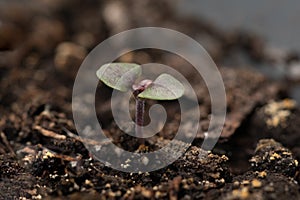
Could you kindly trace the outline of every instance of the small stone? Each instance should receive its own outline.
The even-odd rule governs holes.
[[[144,188],[141,192],[142,195],[147,198],[151,198],[152,196],[152,192],[149,190],[145,189]]]
[[[72,168],[75,168],[77,166],[78,162],[79,161],[71,161],[70,164]]]
[[[227,156],[223,155],[221,157],[224,161],[228,161],[229,159]]]
[[[266,120],[266,124],[270,127],[277,127],[279,126],[286,127],[286,123],[288,119],[291,114],[291,110],[295,108],[296,104],[297,103],[293,100],[289,99],[284,99],[284,100],[276,102],[272,102],[264,106],[264,112],[267,118]]]
[[[251,183],[252,185],[252,187],[257,188],[261,187],[262,185],[261,181],[260,181],[257,179],[253,179]]]
[[[241,184],[244,185],[249,185],[250,183],[250,181],[248,180],[243,180]]]
[[[219,179],[216,179],[217,184],[218,183],[220,183],[224,184],[225,183],[225,179],[223,178]]]
[[[86,179],[85,182],[86,185],[93,186],[93,184],[90,180]]]
[[[268,174],[264,171],[260,172],[258,174],[259,179],[260,178],[265,178],[267,175]]]
[[[271,155],[273,156],[270,157],[270,160],[280,159],[281,157],[279,154],[275,153]]]
[[[298,166],[298,161],[296,160],[294,160],[295,166]]]
[[[43,151],[43,157],[41,158],[46,159],[54,157],[54,154],[49,151]]]
[[[38,200],[42,199],[42,196],[39,194],[35,196],[32,196],[32,199],[34,199]]]
[[[218,172],[216,173],[210,174],[211,177],[215,179],[218,179],[220,177],[220,173]]]
[[[233,185],[236,189],[240,184],[238,181],[234,181],[233,184]]]
[[[155,193],[155,197],[156,199],[160,199],[160,198],[162,195],[163,194],[159,191],[158,191],[156,192]]]
[[[233,199],[237,199],[235,198],[242,199],[247,199],[249,196],[249,192],[247,187],[243,187],[245,188],[240,189],[242,190],[236,189],[232,191],[232,195]]]
[[[110,191],[108,191],[108,196],[112,198],[116,197],[116,194],[114,192]]]
[[[264,189],[265,191],[270,192],[274,192],[274,187],[270,186],[265,186]]]
[[[122,194],[123,193],[119,190],[115,192],[115,196],[120,197]]]
[[[146,157],[144,157],[142,158],[142,162],[144,165],[148,165],[149,161],[150,160]]]

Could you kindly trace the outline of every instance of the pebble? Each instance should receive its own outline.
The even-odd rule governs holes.
[[[262,172],[258,172],[258,177],[261,178],[265,178],[267,176],[267,172],[263,171]]]
[[[236,189],[232,191],[232,195],[233,199],[247,199],[249,196],[249,191],[247,187],[242,188],[240,191],[240,189]]]
[[[254,179],[251,181],[252,187],[257,188],[261,187],[262,185],[261,181],[258,180],[258,179]]]
[[[152,196],[152,192],[151,191],[146,189],[142,189],[141,193],[144,197],[149,198],[153,197]]]
[[[244,185],[249,185],[250,183],[250,181],[248,180],[243,180],[241,184]]]
[[[144,165],[148,165],[149,161],[150,160],[146,157],[144,157],[142,158],[142,162]]]

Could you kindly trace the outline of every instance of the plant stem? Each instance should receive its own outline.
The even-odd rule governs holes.
[[[136,100],[136,117],[135,115],[136,127],[135,125],[136,136],[138,136],[141,144],[144,144],[144,138],[141,138],[142,135],[143,137],[143,126],[142,128],[144,121],[144,111],[145,101],[142,99],[137,97]]]

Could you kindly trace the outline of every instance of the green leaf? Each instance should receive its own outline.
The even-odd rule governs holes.
[[[129,90],[135,81],[141,74],[141,66],[137,64],[131,63],[110,63],[102,65],[97,71],[96,74],[99,79],[108,86],[114,89],[119,90],[124,92]]]
[[[161,74],[150,86],[138,95],[138,97],[143,98],[157,100],[172,100],[180,98],[184,93],[184,86],[176,79],[172,76],[168,74]]]

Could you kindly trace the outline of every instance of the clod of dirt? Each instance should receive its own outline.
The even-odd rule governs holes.
[[[261,105],[266,103],[270,100],[276,98],[281,90],[281,86],[277,84],[270,82],[262,75],[253,71],[246,70],[240,69],[232,69],[224,67],[225,68],[220,68],[226,90],[227,110],[225,124],[220,138],[227,139],[232,136],[241,125],[256,108]],[[210,106],[209,96],[202,83],[197,83],[197,87],[198,95],[200,100],[198,101],[203,101],[206,107]],[[197,136],[199,138],[204,138],[204,134],[206,130],[207,126],[204,126],[208,123],[209,119],[205,118],[205,112],[200,113],[204,119],[199,123],[202,125],[202,129]],[[213,137],[218,134],[212,131],[208,136]],[[203,88],[198,90],[198,87]]]
[[[253,199],[255,196],[261,199],[278,196],[296,198],[298,197],[296,191],[298,186],[292,179],[285,177],[286,174],[290,176],[295,172],[290,170],[295,168],[297,163],[292,157],[289,151],[273,140],[261,140],[256,149],[256,155],[253,160],[255,164],[252,171],[237,177],[231,182],[232,178],[226,163],[227,159],[224,155],[222,157],[208,153],[194,146],[189,148],[185,155],[166,168],[153,172],[142,174],[134,174],[122,173],[112,170],[110,170],[99,163],[89,159],[79,160],[70,160],[69,157],[59,157],[59,155],[50,151],[43,151],[34,158],[38,159],[32,163],[35,170],[34,174],[42,178],[42,184],[46,184],[47,188],[51,188],[48,194],[57,195],[66,195],[71,194],[73,198],[80,194],[74,191],[86,191],[92,197],[97,197],[100,193],[104,195],[108,198],[123,196],[127,198],[148,198],[153,195],[156,199],[176,197],[185,198],[207,198],[222,197],[226,199]],[[289,186],[282,189],[278,189],[283,183]],[[99,193],[92,192],[94,187]],[[278,163],[271,163],[274,159]],[[179,147],[182,142],[178,142]]]
[[[265,122],[266,122],[267,126],[271,127],[275,127],[281,126],[282,128],[286,128],[288,119],[291,114],[291,111],[296,108],[296,103],[294,100],[288,99],[283,100],[278,102],[271,102],[268,104],[264,106],[263,110],[266,117],[267,118]]]
[[[270,172],[266,172],[266,177],[261,177],[258,172],[253,172],[251,171],[246,174],[235,177],[232,184],[228,184],[223,190],[227,191],[217,199],[236,200],[236,199],[243,200],[250,200],[254,199],[258,200],[269,199],[299,199],[300,197],[298,193],[299,187],[295,181],[291,178],[289,178],[281,174]]]
[[[206,198],[211,199],[224,199],[228,200],[245,199],[283,199],[299,199],[300,197],[298,192],[299,186],[294,178],[298,169],[298,161],[294,159],[291,151],[272,139],[263,139],[259,141],[255,150],[255,155],[250,159],[251,167],[248,171],[243,174],[236,176],[234,176],[232,182],[226,184],[219,190],[212,189],[207,195]]]
[[[300,150],[299,145],[300,139],[300,135],[298,134],[300,126],[300,120],[299,116],[300,110],[296,105],[294,100],[290,99],[286,99],[279,101],[271,102],[260,108],[256,110],[254,114],[249,122],[249,133],[252,137],[256,139],[267,138],[273,138],[281,143],[285,146],[291,149],[297,159],[300,159]]]
[[[294,159],[293,155],[292,155],[291,151],[284,147],[279,143],[272,139],[263,139],[259,141],[255,150],[255,154],[250,160],[251,166],[254,171],[262,171],[267,170],[273,172],[280,173],[287,176],[292,177],[294,177],[298,168],[298,161]]]
[[[98,197],[100,193],[102,197],[113,198],[123,197],[131,199],[148,198],[153,197],[157,199],[166,198],[197,198],[204,197],[209,190],[222,187],[232,179],[229,169],[226,164],[228,158],[225,156],[218,156],[202,150],[193,146],[189,148],[187,152],[172,164],[165,168],[155,171],[147,173],[125,173],[113,170],[106,167],[97,161],[90,159],[75,158],[72,160],[70,156],[62,156],[41,146],[37,146],[26,152],[36,151],[33,162],[28,163],[28,167],[34,175],[38,177],[37,182],[42,185],[46,185],[48,189],[47,193],[52,197],[64,195],[68,195],[74,198],[79,195],[78,191],[86,192],[91,197]],[[178,141],[179,149],[182,142]],[[40,193],[44,197],[45,193]]]
[[[5,155],[0,155],[0,181],[0,189],[1,187],[0,194],[0,199],[15,199],[18,197],[22,197],[31,198],[38,195],[37,193],[37,189],[34,189],[35,179],[35,177],[28,173],[26,173],[24,168],[20,165],[16,159],[9,154],[3,154]]]
[[[154,172],[138,175],[139,174],[132,175],[131,179],[138,181],[143,186],[142,188],[138,185],[133,188],[130,192],[125,194],[126,197],[139,198],[147,198],[151,194],[155,199],[168,198],[179,198],[177,199],[185,198],[190,199],[199,198],[203,198],[210,189],[223,187],[225,183],[230,182],[232,178],[227,165],[228,158],[225,156],[219,156],[212,154],[194,146],[191,146],[187,152],[172,164],[167,167]],[[138,180],[140,176],[143,180]]]

